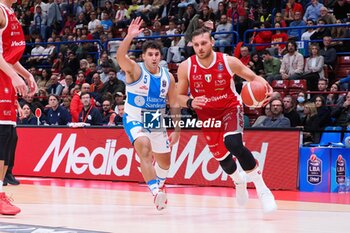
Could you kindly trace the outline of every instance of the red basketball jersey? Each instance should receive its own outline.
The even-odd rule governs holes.
[[[227,109],[232,108],[237,108],[237,106],[242,104],[240,95],[236,91],[233,76],[234,75],[228,64],[226,54],[214,52],[214,59],[211,65],[207,68],[206,68],[200,64],[196,55],[192,56],[188,59],[190,92],[193,97],[204,96],[207,98],[207,102],[205,106],[202,110],[195,110],[200,119],[217,118]]]
[[[4,5],[0,3],[0,10],[4,12],[6,21],[5,27],[0,29],[0,52],[4,58],[6,62],[10,64],[14,64],[20,60],[25,49],[25,39],[22,27],[15,14],[13,10]],[[16,93],[12,85],[11,78],[0,69],[0,124],[4,124],[6,125],[10,124],[15,125],[16,123],[16,106],[15,108]]]

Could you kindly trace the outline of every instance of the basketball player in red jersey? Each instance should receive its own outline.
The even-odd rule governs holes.
[[[16,108],[16,95],[18,94],[23,96],[28,94],[32,95],[37,91],[37,86],[33,77],[19,62],[25,48],[25,40],[21,25],[11,7],[17,0],[0,0],[0,149],[0,214],[7,215],[15,215],[19,213],[20,209],[12,204],[2,189],[3,185],[3,181],[8,165],[11,154],[11,145],[15,143]],[[26,80],[28,87],[25,82],[22,77]]]
[[[213,51],[214,42],[208,30],[204,28],[200,28],[193,32],[192,37],[192,41],[195,54],[179,65],[178,72],[178,84],[177,89],[179,96],[178,101],[182,107],[188,107],[195,110],[200,120],[204,121],[211,118],[221,121],[221,128],[215,129],[202,128],[203,133],[207,142],[209,149],[222,168],[234,181],[236,188],[236,196],[238,204],[242,206],[246,204],[248,200],[248,192],[246,188],[246,182],[251,181],[254,183],[264,212],[271,212],[278,209],[273,195],[264,182],[262,176],[261,172],[252,154],[243,144],[242,138],[243,126],[243,109],[240,95],[236,92],[233,77],[236,74],[248,81],[255,81],[264,83],[271,91],[272,89],[266,81],[241,63],[237,58],[221,53]],[[232,157],[233,154],[236,158],[245,172],[239,173],[237,166]],[[192,97],[187,96],[189,88]]]

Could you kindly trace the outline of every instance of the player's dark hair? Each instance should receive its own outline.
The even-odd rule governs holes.
[[[209,28],[203,27],[198,29],[197,29],[193,32],[191,36],[191,40],[196,36],[207,33],[209,33],[210,36],[211,34],[211,30],[207,29]]]
[[[162,45],[159,42],[151,40],[148,40],[150,41],[145,41],[147,42],[143,43],[142,48],[142,53],[144,53],[148,50],[146,49],[154,49],[159,50],[160,53],[162,49]]]

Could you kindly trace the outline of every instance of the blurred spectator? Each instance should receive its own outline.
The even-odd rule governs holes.
[[[108,80],[104,85],[101,91],[102,96],[108,92],[112,94],[112,95],[117,92],[120,92],[125,93],[125,83],[117,79],[116,75],[116,71],[114,69],[110,69],[108,73]]]
[[[127,4],[123,1],[122,0],[119,4],[119,8],[117,12],[116,11],[115,19],[115,23],[117,26],[117,28],[124,27],[128,24],[130,16],[128,15],[127,8]]]
[[[53,94],[49,95],[49,106],[50,106],[46,114],[46,123],[49,125],[66,125],[72,121],[71,116],[69,112],[64,107],[60,106],[59,101],[60,103],[59,97],[56,95],[51,95]]]
[[[92,77],[93,82],[92,83],[90,86],[90,92],[95,94],[96,96],[99,93],[101,93],[103,86],[104,85],[100,78],[100,75],[97,73],[95,73]]]
[[[105,1],[103,10],[103,14],[108,14],[110,18],[110,19],[114,19],[116,14],[116,13],[113,7],[112,3],[113,2],[108,0],[106,1]],[[114,3],[114,0],[113,1]]]
[[[103,19],[101,20],[101,24],[103,27],[105,34],[107,31],[107,33],[112,31],[113,23],[109,14],[105,10],[103,13]]]
[[[119,126],[122,125],[123,125],[123,121],[124,109],[124,103],[119,103],[116,107],[118,111],[117,112],[117,116],[115,118],[115,125]]]
[[[47,90],[51,84],[50,77],[51,79],[51,71],[48,69],[43,69],[40,76],[39,77],[38,81],[37,79],[37,84],[39,89],[41,88]]]
[[[127,12],[131,19],[135,18],[136,17],[136,13],[139,7],[138,2],[138,0],[132,0],[132,4],[130,5],[129,6]]]
[[[76,75],[76,80],[75,84],[77,85],[81,85],[86,82],[85,80],[85,76],[83,71],[79,70],[77,76]]]
[[[329,28],[323,27],[317,27],[315,31],[310,37],[311,40],[321,40],[326,36],[331,36],[331,30]],[[317,26],[321,26],[325,25],[325,21],[322,19],[320,19],[316,22],[318,22]],[[319,44],[322,49],[323,45],[321,41]]]
[[[288,80],[286,79],[293,80],[298,79],[302,76],[303,72],[304,64],[304,57],[296,50],[297,46],[295,41],[289,41],[287,44],[287,49],[288,53],[284,55],[282,61],[280,71],[280,75],[274,76],[270,76],[268,80],[267,80],[270,84],[274,80],[280,80],[278,79]]]
[[[278,56],[278,57],[282,56],[284,52],[286,47],[285,42],[289,41],[288,40],[288,35],[280,30],[276,30],[274,34],[272,35],[271,39],[271,43],[275,43],[277,44],[272,44],[270,49],[269,49],[272,56]],[[280,23],[276,22],[275,24],[275,28],[281,28],[281,27]]]
[[[80,97],[83,108],[79,114],[79,122],[82,122],[87,123],[91,125],[102,125],[102,118],[101,114],[98,109],[91,104],[92,97],[91,97],[90,93],[82,93]]]
[[[232,31],[232,23],[227,21],[227,16],[222,14],[219,25],[217,27],[216,32],[218,33],[222,33],[226,32],[228,34],[216,34],[214,35],[215,41],[215,46],[219,48],[217,49],[221,52],[225,52],[225,49],[229,46],[231,45],[232,35],[232,34],[228,33]]]
[[[90,88],[90,84],[86,83],[84,83],[81,87],[81,89],[73,95],[70,107],[70,111],[72,118],[72,122],[78,122],[79,113],[80,113],[83,107],[82,103],[80,99],[81,94],[84,94],[89,92]],[[90,100],[91,101],[91,105],[95,105],[94,100],[92,97]]]
[[[316,30],[312,28],[308,28],[307,31],[302,34],[301,39],[303,41],[309,41],[312,39],[310,38],[316,31]],[[314,21],[312,20],[308,20],[307,23],[306,27],[307,26],[312,26],[314,25]]]
[[[296,110],[299,115],[300,119],[303,119],[305,114],[304,113],[304,105],[307,100],[307,96],[306,96],[305,92],[299,92],[297,96],[297,103]]]
[[[272,31],[266,30],[268,31],[264,31],[254,32],[252,37],[251,39],[251,43],[256,44],[264,44],[271,43]],[[256,25],[255,24],[254,29],[259,29],[258,25],[259,27],[260,25],[260,29],[266,29],[271,27],[271,25],[269,22],[265,22],[262,24]],[[268,45],[258,45],[260,46],[255,46],[256,51],[260,52],[264,50],[270,46]]]
[[[51,75],[50,82],[51,83],[47,90],[48,94],[53,94],[59,96],[61,95],[63,88],[63,86],[59,83],[58,76],[56,75]]]
[[[208,5],[210,9],[211,9],[214,14],[216,14],[218,12],[220,3],[222,3],[222,1],[218,0],[210,0]]]
[[[291,21],[289,26],[292,27],[299,27],[306,26],[305,20],[304,22],[302,19],[302,13],[300,12],[296,12],[295,11],[293,20]],[[305,29],[290,29],[289,31],[288,29],[288,34],[289,38],[295,38],[295,40],[300,40],[301,36],[305,31]],[[294,1],[296,0],[291,0]]]
[[[271,106],[269,102],[264,108],[264,111],[265,115],[262,115],[257,118],[252,126],[253,127],[262,127],[262,124],[264,120],[268,117],[271,117],[272,115],[271,110]]]
[[[51,65],[53,61],[53,58],[55,54],[56,46],[52,43],[54,42],[52,38],[50,37],[47,42],[48,42],[45,49],[43,50],[42,55],[43,56],[39,57],[39,60],[42,64],[49,65],[47,64]]]
[[[88,24],[89,22],[87,21],[83,12],[81,12],[80,14],[79,12],[78,18],[76,22],[75,28],[76,30],[79,29],[88,28]]]
[[[271,115],[266,117],[261,124],[260,127],[277,128],[289,128],[290,126],[290,120],[283,115],[283,102],[279,99],[274,99],[270,101],[271,111]]]
[[[169,48],[167,52],[167,57],[166,59],[167,63],[176,63],[180,62],[184,60],[183,51],[184,53],[185,42],[184,37],[174,37],[171,42],[171,46]],[[177,28],[175,31],[175,34],[180,34],[179,30]],[[124,80],[120,80],[124,82],[125,82],[125,74],[124,76]],[[118,75],[117,76],[118,78]]]
[[[215,14],[210,11],[209,7],[207,5],[203,5],[202,9],[200,10],[199,11],[199,18],[203,20],[205,22],[211,20],[209,21],[215,22]],[[226,18],[226,23],[227,21],[227,16]]]
[[[39,5],[40,7],[41,8],[43,13],[47,14],[48,12],[48,10],[49,4],[44,2],[41,0],[35,0],[35,7],[34,11],[36,11],[36,9]]]
[[[269,80],[273,80],[273,76],[274,77],[279,74],[281,65],[281,61],[278,58],[271,56],[270,52],[267,50],[266,50],[262,52],[263,63],[265,76],[265,79]]]
[[[310,57],[307,58],[304,70],[304,74],[300,78],[300,79],[304,79],[308,82],[307,83],[308,90],[313,91],[317,91],[317,87],[318,81],[321,77],[321,79],[325,78],[323,66],[324,66],[324,57],[319,55],[319,48],[318,44],[315,43],[310,46]]]
[[[281,25],[279,26],[283,28],[287,27],[287,25],[281,12],[277,12],[275,15],[274,21],[273,24],[274,26],[277,22],[278,23]]]
[[[27,104],[23,104],[22,107],[22,113],[17,119],[17,124],[20,125],[37,125],[37,119],[32,112],[32,111],[29,105]]]
[[[69,113],[70,111],[70,106],[72,98],[70,96],[67,96],[63,97],[62,101],[61,106],[67,110]]]
[[[319,95],[314,98],[314,101],[317,108],[318,116],[320,121],[319,125],[322,129],[327,126],[331,125],[331,112],[328,106],[326,106],[325,96]]]
[[[117,115],[111,108],[111,102],[108,100],[104,100],[102,104],[102,124],[108,126],[115,126],[115,119]]]
[[[288,1],[286,5],[285,12],[285,20],[288,22],[295,21],[296,19],[296,14],[299,13],[299,15],[298,17],[302,18],[303,12],[303,8],[301,4],[296,2],[295,0],[288,0]],[[291,24],[290,26],[292,26]]]
[[[90,13],[90,17],[91,19],[88,24],[88,29],[91,34],[95,33],[97,30],[97,26],[101,25],[101,21],[96,17],[96,11],[95,13],[94,11]]]
[[[332,117],[335,118],[335,122],[334,123],[335,125],[344,127],[344,129],[349,125],[350,121],[350,92],[347,92],[346,96],[342,97],[342,98],[332,112]]]
[[[80,67],[80,63],[74,52],[69,52],[68,55],[68,59],[65,61],[64,68],[69,68],[72,73],[70,73],[74,76],[76,75],[78,71],[77,67]]]
[[[211,0],[209,3],[210,6],[210,2],[219,2],[218,5],[218,9],[215,13],[215,20],[216,26],[219,22],[220,24],[221,17],[222,15],[226,15],[227,17],[226,13],[227,15],[227,6],[225,2],[218,0]]]
[[[251,61],[251,57],[249,52],[249,48],[246,46],[242,46],[240,49],[240,58],[239,58],[242,63],[246,66],[248,66],[249,62]]]
[[[333,27],[331,30],[332,39],[333,38],[339,39],[347,37],[347,29],[343,27]],[[348,51],[343,47],[344,43],[342,40],[335,40],[337,41],[332,41],[331,44],[337,51],[340,50],[344,49],[344,51]],[[342,21],[338,19],[336,20],[336,24],[342,24]]]
[[[86,20],[90,22],[91,21],[95,21],[93,20],[97,19],[97,15],[96,13],[93,5],[90,1],[86,1],[83,6],[83,11],[85,15]],[[89,29],[90,31],[90,28]]]
[[[260,75],[264,75],[264,67],[263,62],[261,58],[257,52],[253,52],[251,56],[251,59],[248,64],[247,67],[254,71],[255,74]]]
[[[328,66],[328,68],[332,70],[333,71],[335,70],[335,66],[337,61],[337,52],[335,48],[331,46],[332,38],[329,36],[324,36],[323,39],[323,47],[324,48],[320,49],[319,54],[324,57],[324,64]],[[329,79],[333,79],[336,77],[330,77],[329,75]]]
[[[336,19],[334,15],[330,14],[329,13],[328,9],[327,8],[323,6],[322,8],[321,6],[320,13],[320,18],[323,19],[326,24],[334,24],[336,23]]]
[[[39,43],[41,43],[41,39],[40,38],[36,38],[35,41],[35,47],[31,50],[31,54],[27,61],[28,61],[31,66],[35,66],[39,64],[40,57],[42,56],[43,52],[46,49]]]
[[[175,20],[175,15],[176,15],[178,11],[177,9],[177,5],[176,1],[164,0],[163,0],[162,5],[159,7],[158,12],[156,18],[160,21],[162,25],[166,25],[170,24],[170,21]]]
[[[318,0],[311,0],[311,4],[307,7],[303,18],[305,22],[306,21],[309,19],[312,19],[315,23],[317,20],[320,16],[320,10],[322,6],[323,8],[323,4],[318,2]]]
[[[71,30],[69,31],[72,32],[76,27],[76,21],[74,20],[74,16],[69,14],[65,20],[63,27],[63,30],[62,31],[67,28]]]
[[[318,143],[319,143],[320,139],[320,133],[319,131],[321,130],[319,117],[317,113],[317,109],[315,103],[311,102],[307,102],[304,106],[304,111],[305,117],[303,118],[301,126],[303,127],[303,144]]]
[[[238,6],[237,0],[230,0],[231,4],[231,6],[227,11],[227,17],[230,22],[232,22],[237,23],[238,19],[238,16],[246,16],[247,14],[247,13],[243,7],[239,5]]]
[[[89,63],[88,62],[86,59],[81,59],[80,62],[80,69],[83,73],[85,77],[91,72]]]
[[[37,95],[36,93],[35,97],[37,101],[40,105],[41,106],[46,107],[48,104],[48,94],[46,90],[47,89],[39,89]]]
[[[292,96],[288,95],[283,98],[284,112],[284,116],[288,118],[290,121],[291,127],[295,127],[300,125],[301,121],[299,115],[296,110],[295,107],[295,102]]]
[[[44,40],[46,39],[47,21],[47,14],[42,11],[42,9],[40,5],[39,5],[35,8],[35,12],[34,19],[32,22],[32,24],[30,29],[30,33],[32,33],[35,31],[41,35],[41,36]]]
[[[53,31],[57,33],[61,32],[63,19],[57,2],[59,1],[57,0],[48,0],[48,11],[47,15],[48,17],[47,22],[48,30],[49,28],[48,35],[50,35]]]
[[[58,57],[54,58],[51,70],[54,73],[61,73],[62,69],[63,71],[65,58],[62,52],[58,52],[57,56]]]
[[[347,15],[350,11],[350,5],[348,1],[346,0],[336,0],[334,3],[333,8],[333,12],[334,16],[338,19],[343,20],[347,19]]]
[[[89,68],[90,72],[86,75],[86,79],[85,77],[87,83],[91,84],[93,82],[92,78],[95,73],[97,73],[97,67],[95,63],[87,63],[89,64]]]
[[[64,81],[64,89],[68,89],[67,90],[69,94],[74,87],[75,87],[75,83],[74,83],[72,75],[66,75]]]
[[[339,98],[339,94],[337,93],[333,93],[335,92],[336,92],[340,91],[340,87],[338,83],[334,83],[331,85],[330,92],[334,92],[328,94],[326,98],[326,104],[327,106],[331,106],[331,108],[338,103]]]

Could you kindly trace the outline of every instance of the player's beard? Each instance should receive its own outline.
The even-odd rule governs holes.
[[[203,53],[199,53],[199,56],[198,57],[203,60],[209,57],[210,57],[212,50],[208,50],[208,51]]]

